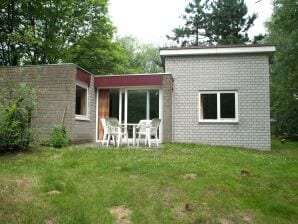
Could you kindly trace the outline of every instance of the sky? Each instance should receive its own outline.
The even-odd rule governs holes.
[[[109,11],[110,17],[113,23],[117,28],[117,35],[122,36],[132,35],[140,41],[144,43],[151,43],[160,46],[165,46],[170,44],[166,37],[167,34],[171,34],[171,30],[179,25],[183,25],[183,21],[180,17],[184,12],[185,7],[190,0],[110,0],[109,7]],[[273,8],[272,4],[272,0],[262,0],[256,4],[257,0],[246,0],[249,15],[254,12],[258,14],[258,18],[256,19],[255,24],[249,31],[249,36],[252,37],[261,33],[265,33],[265,28],[264,24],[271,16]]]

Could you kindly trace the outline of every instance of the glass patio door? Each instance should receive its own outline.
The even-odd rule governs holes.
[[[147,119],[147,90],[139,89],[141,90],[128,90],[127,93],[127,115],[126,113],[127,119],[127,123],[137,123],[141,120]]]
[[[124,124],[137,124],[141,120],[149,120],[155,118],[160,118],[159,110],[160,106],[160,91],[162,90],[156,89],[121,89],[119,92],[119,108],[121,108],[119,111],[119,121]],[[133,136],[132,135],[131,125],[129,128],[128,126],[129,137]]]
[[[118,117],[120,124],[138,124],[140,120],[150,120],[154,118],[162,118],[161,114],[162,112],[162,93],[160,89],[145,89],[139,88],[131,89],[110,88],[112,89],[102,89],[98,90],[98,114],[97,139],[101,140],[103,129],[101,123],[100,118],[105,117]],[[128,126],[129,130],[129,137],[132,138],[132,125]],[[163,133],[159,132],[161,138]],[[106,93],[106,95],[102,94]]]

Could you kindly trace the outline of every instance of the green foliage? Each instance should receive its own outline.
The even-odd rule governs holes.
[[[102,30],[99,37],[103,39],[101,42],[101,49],[106,49],[106,41],[111,42],[111,37],[113,32],[113,28],[107,16],[107,0],[95,0],[91,1],[69,0],[60,1],[56,0],[8,0],[1,3],[0,26],[0,65],[18,65],[21,61],[30,64],[38,64],[57,63],[64,60],[64,56],[72,47],[93,35],[98,34],[97,30]]]
[[[152,44],[145,44],[141,43],[135,38],[131,36],[125,36],[127,37],[118,38],[117,41],[122,48],[124,53],[125,54],[127,59],[126,64],[127,70],[126,68],[126,73],[154,73],[161,72],[163,71],[158,48],[156,47]]]
[[[0,89],[0,151],[12,151],[16,150],[27,149],[32,139],[30,127],[31,117],[36,107],[36,94],[34,89],[23,83],[19,84],[14,84],[10,81],[6,81],[6,86]]]
[[[241,44],[249,41],[247,32],[254,22],[256,18],[256,14],[252,14],[251,16],[247,16],[248,11],[244,0],[218,0],[212,2],[210,6],[211,13],[207,13],[206,30],[206,35],[208,38],[208,42],[212,43],[221,44]]]
[[[67,135],[65,127],[62,125],[56,125],[53,130],[49,139],[42,144],[46,146],[51,146],[56,148],[60,148],[65,147],[69,145],[70,145],[70,140]]]
[[[161,71],[161,65],[157,48],[151,45],[141,45],[131,38],[131,43],[139,45],[136,51],[129,49],[130,45],[126,41],[118,40],[112,40],[115,30],[108,16],[108,0],[89,0],[85,1],[77,0],[66,0],[62,1],[54,0],[8,0],[1,3],[0,26],[0,65],[10,65],[29,64],[42,64],[66,62],[78,64],[93,73],[98,75],[149,72]]]
[[[78,43],[71,47],[66,55],[64,60],[67,62],[74,62],[91,72],[98,75],[113,74],[127,74],[144,73],[161,72],[162,68],[158,48],[150,44],[142,44],[138,42],[138,40],[130,36],[119,38],[112,42],[111,42],[109,38],[105,38],[103,34],[104,33],[108,32],[103,29],[99,29],[84,38]]]
[[[64,56],[63,61],[68,62],[72,62],[77,64],[91,72],[95,74],[102,75],[109,74],[120,73],[124,70],[123,67],[126,68],[125,63],[127,59],[124,53],[122,48],[116,43],[111,41],[112,37],[112,32],[103,28],[99,28],[87,35],[71,47],[70,47],[68,52],[66,52]],[[111,33],[107,36],[108,31]]]
[[[168,36],[168,38],[173,40],[182,45],[218,44],[240,44],[248,42],[249,40],[247,32],[252,25],[257,17],[255,13],[250,16],[247,15],[248,11],[244,0],[215,0],[211,1],[197,0],[192,0],[185,9],[185,15],[182,17],[185,21],[185,26],[177,28],[173,30],[174,36],[172,37]]]
[[[196,46],[205,42],[205,37],[206,31],[205,33],[206,25],[206,18],[207,2],[203,0],[193,0],[188,3],[188,4],[185,9],[185,13],[182,17],[185,21],[185,25],[182,27],[180,27],[173,29],[174,36],[167,36],[167,38],[172,40],[183,46],[188,45],[192,45]]]
[[[274,62],[271,68],[271,111],[272,115],[277,121],[275,130],[275,134],[285,134],[290,135],[298,133],[298,65],[297,61],[298,55],[298,2],[295,0],[274,0],[274,12],[271,21],[268,23],[269,35],[266,41],[277,44],[277,49],[273,61]]]

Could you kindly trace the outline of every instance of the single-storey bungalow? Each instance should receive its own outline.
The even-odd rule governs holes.
[[[143,119],[159,118],[162,120],[159,132],[159,142],[176,142],[199,143],[215,145],[223,145],[270,150],[270,115],[269,82],[269,59],[275,50],[275,45],[240,45],[238,46],[220,46],[177,48],[161,48],[160,53],[165,73],[151,74],[135,74],[96,76],[74,64],[43,65],[14,67],[0,67],[0,77],[8,76],[12,81],[19,82],[23,81],[31,84],[38,90],[38,108],[32,120],[32,126],[37,137],[41,140],[48,138],[53,126],[63,121],[69,135],[73,143],[90,142],[101,142],[103,130],[100,120],[103,117],[117,117],[122,124],[133,124]]]

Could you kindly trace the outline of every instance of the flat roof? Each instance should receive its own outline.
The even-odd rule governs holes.
[[[230,54],[247,54],[260,53],[271,54],[276,51],[276,47],[275,45],[251,44],[249,45],[222,45],[206,46],[202,46],[180,47],[170,47],[160,48],[160,56],[162,57],[169,56],[190,55],[209,55]]]

